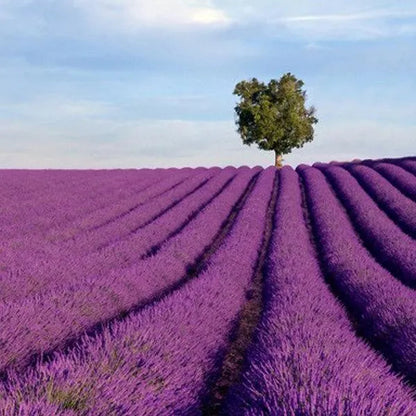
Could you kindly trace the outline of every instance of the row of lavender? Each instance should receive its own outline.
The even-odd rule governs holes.
[[[359,252],[351,252],[355,237],[348,220],[321,173],[317,169],[304,167],[299,170],[304,183],[306,194],[303,201],[298,175],[292,169],[284,168],[281,173],[281,187],[277,204],[273,238],[271,243],[265,284],[267,288],[264,311],[255,340],[249,351],[247,368],[240,384],[233,388],[228,404],[229,414],[270,415],[410,415],[415,405],[410,393],[397,376],[392,375],[386,362],[362,340],[358,338],[343,306],[331,293],[310,238],[304,211],[308,204],[323,257],[323,263],[331,268],[333,285],[340,285],[344,295],[350,295],[358,306],[368,305],[362,297],[360,284],[365,286],[368,257],[364,248]],[[362,317],[361,324],[365,324],[369,316],[361,316],[365,309],[356,309],[357,317]],[[370,296],[378,296],[376,285],[367,288]],[[379,321],[375,311],[373,321]],[[398,282],[391,278],[393,287]]]
[[[2,407],[12,410],[18,396],[31,403],[22,405],[28,409],[38,408],[47,409],[53,401],[58,406],[53,410],[58,411],[60,405],[72,400],[70,408],[80,411],[86,408],[94,414],[110,414],[116,402],[119,414],[182,414],[201,407],[201,399],[204,395],[206,374],[215,373],[217,366],[217,356],[226,347],[229,333],[245,300],[245,293],[248,289],[262,241],[266,212],[272,191],[275,173],[273,168],[262,173],[240,212],[230,232],[203,272],[180,290],[152,306],[129,316],[126,320],[107,328],[97,337],[83,339],[80,347],[69,354],[58,354],[52,362],[39,367],[26,378],[10,377],[9,397]],[[240,256],[243,250],[246,256]],[[97,383],[97,379],[106,381]]]
[[[8,246],[2,249],[2,258],[8,257],[9,275],[7,281],[8,286],[3,288],[2,300],[17,300],[16,296],[24,297],[36,295],[40,290],[44,290],[54,284],[61,284],[67,281],[75,281],[79,274],[89,274],[83,263],[86,256],[73,244],[69,248],[67,243],[56,237],[58,233],[67,235],[61,224],[56,224],[51,232],[56,234],[52,242],[48,237],[43,236],[39,231],[33,233],[23,241],[19,240],[19,256],[14,255],[16,240],[8,241]],[[112,238],[118,237],[122,239],[123,218],[130,214],[137,217],[136,224],[145,221],[157,212],[157,203],[163,210],[167,198],[180,198],[182,189],[178,189],[178,177],[173,180],[163,181],[160,186],[153,186],[149,189],[141,192],[135,197],[135,201],[126,201],[106,207],[106,215],[101,208],[76,223],[69,225],[73,231],[78,229],[80,222],[83,226],[83,232],[91,235],[93,231],[87,229],[93,227],[96,235],[106,226],[100,227],[94,224],[98,221],[105,221],[106,225],[119,223],[120,231],[113,230]],[[13,282],[25,281],[29,283],[16,294],[13,290]],[[95,264],[102,266],[109,258],[102,252],[102,262],[96,260]],[[195,177],[190,184],[186,183],[185,187],[190,185],[192,190],[193,182],[201,181],[200,175],[196,172]],[[169,187],[159,196],[154,194],[162,189]],[[59,280],[52,278],[57,274],[61,276]],[[91,244],[94,244],[94,237],[91,237]],[[11,289],[8,293],[7,287]]]
[[[416,203],[388,185],[381,176],[359,164],[342,164],[347,170],[332,165],[316,164],[314,168],[304,166],[298,167],[301,183],[299,188],[297,175],[292,171],[282,171],[281,180],[282,188],[276,210],[275,231],[270,250],[270,257],[266,282],[270,295],[266,297],[265,310],[255,339],[249,351],[247,367],[240,384],[234,386],[227,404],[228,414],[267,415],[272,414],[355,415],[359,414],[400,415],[416,414],[413,389],[405,384],[415,385],[416,339],[416,301],[414,292],[399,280],[408,283],[399,269],[392,275],[374,259],[374,239],[382,237],[369,224],[394,231],[396,239],[387,237],[393,243],[407,241],[405,255],[413,257],[416,249],[415,241],[400,230],[401,220],[412,217]],[[390,165],[376,163],[371,166],[394,176],[399,189],[416,189],[416,178],[407,171],[400,168],[401,163]],[[360,176],[363,185],[380,205],[371,200],[348,171]],[[411,172],[416,163],[407,160],[403,165]],[[311,245],[310,234],[317,244],[316,250]],[[397,198],[387,198],[387,189]],[[304,197],[302,202],[300,189],[304,189]],[[398,201],[403,203],[399,212]],[[308,236],[307,224],[311,229]]]
[[[59,216],[55,216],[49,219],[50,224],[46,230],[38,225],[33,226],[34,230],[27,235],[19,229],[19,233],[14,230],[16,236],[12,239],[2,239],[2,247],[0,259],[4,266],[3,273],[8,273],[8,282],[15,278],[24,281],[31,277],[30,293],[35,294],[36,290],[35,286],[44,287],[45,282],[51,280],[50,273],[61,275],[60,282],[67,275],[73,273],[73,268],[79,264],[79,250],[75,252],[65,243],[66,239],[73,239],[75,235],[91,234],[90,228],[95,228],[96,232],[101,231],[100,223],[120,222],[118,220],[129,213],[139,215],[146,220],[146,215],[152,216],[155,202],[160,201],[161,209],[166,207],[162,204],[171,196],[180,198],[182,189],[176,190],[183,180],[182,176],[186,172],[179,172],[163,181],[157,171],[150,179],[150,187],[145,176],[146,187],[125,200],[121,200],[112,204],[111,191],[109,192],[108,205],[101,209],[103,197],[92,200],[96,208],[91,212],[84,207],[83,214],[66,224],[59,220]],[[59,208],[63,211],[72,211],[75,203]],[[24,209],[19,211],[27,214],[26,222],[31,222],[31,212]],[[37,208],[40,212],[43,203],[43,199],[39,199]],[[196,171],[192,182],[197,181],[201,175]],[[113,231],[112,238],[121,234]],[[23,220],[16,223],[15,227],[19,227]],[[79,197],[83,201],[83,188]],[[95,244],[93,236],[90,243]],[[48,275],[48,265],[51,269]],[[23,292],[23,297],[29,294]],[[159,180],[159,184],[154,182]],[[148,207],[153,203],[153,207]]]
[[[33,296],[22,297],[12,302],[4,302],[0,304],[0,316],[2,353],[0,357],[0,368],[4,370],[11,366],[26,364],[31,357],[41,352],[49,351],[65,343],[68,338],[76,337],[85,330],[148,302],[179,282],[186,277],[189,265],[193,265],[209,246],[251,180],[259,173],[259,169],[240,168],[237,172],[232,168],[237,174],[230,182],[230,171],[226,169],[219,173],[221,182],[215,181],[216,187],[221,186],[213,196],[210,188],[200,196],[200,204],[206,202],[207,197],[211,197],[212,201],[206,205],[183,226],[180,215],[170,215],[170,210],[160,217],[157,225],[159,234],[165,234],[177,230],[170,238],[163,241],[156,255],[152,255],[131,264],[125,265],[122,259],[123,252],[114,251],[114,255],[120,261],[106,272],[94,274],[81,274],[84,269],[82,261],[75,259],[80,265],[80,273],[66,280],[65,275],[48,283],[46,278],[40,292]],[[130,256],[140,254],[141,245],[145,245],[144,250],[151,247],[148,242],[152,243],[155,229],[151,223],[145,234],[141,233],[136,240],[122,250],[131,250]],[[36,330],[27,331],[28,327]]]
[[[225,403],[225,412],[231,414],[414,414],[410,389],[403,384],[400,374],[411,381],[415,378],[415,304],[412,287],[412,261],[415,251],[412,229],[416,202],[412,196],[416,178],[412,172],[416,161],[400,161],[334,166],[299,167],[300,177],[291,169],[285,167],[277,177],[273,169],[218,169],[187,172],[176,183],[168,182],[174,175],[155,177],[136,194],[143,199],[126,199],[126,205],[102,207],[86,200],[83,220],[67,220],[50,226],[55,238],[49,249],[61,250],[68,256],[79,251],[80,273],[68,273],[63,281],[53,280],[42,268],[42,287],[33,296],[4,299],[0,305],[0,319],[3,326],[1,368],[8,373],[1,392],[3,414],[198,414],[220,364],[232,328],[244,303],[261,246],[266,214],[275,181],[279,189],[265,276],[264,311],[253,342],[248,352],[247,364],[240,383],[233,388]],[[212,242],[239,201],[244,202],[224,240],[198,276],[177,290],[171,290],[189,274],[188,265],[196,263]],[[23,372],[31,356],[54,349],[100,323],[118,315],[129,311],[128,318],[111,322],[93,336],[84,336],[70,351],[57,352],[51,360]],[[390,236],[384,262],[375,255],[382,236],[373,227],[379,223]],[[69,227],[77,223],[75,234],[65,239],[59,227]],[[168,296],[144,309],[139,307],[169,291]],[[146,196],[149,189],[163,183],[166,189]],[[98,243],[82,258],[82,251],[96,238]],[[399,269],[391,262],[401,253]],[[119,234],[116,225],[119,221],[126,225]],[[319,246],[315,251],[310,239],[311,234]],[[306,220],[310,216],[313,231],[308,230]],[[392,364],[396,372],[392,374],[388,363]]]

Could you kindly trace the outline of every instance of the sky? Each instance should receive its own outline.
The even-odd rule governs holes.
[[[234,107],[239,99],[232,94],[236,82],[254,77],[266,82],[289,71],[304,81],[308,97],[307,105],[315,105],[319,122],[315,127],[314,141],[284,157],[284,162],[293,165],[323,161],[406,156],[416,154],[416,4],[414,0],[391,1],[255,0],[35,0],[0,0],[0,168],[123,168],[187,166],[269,165],[274,163],[274,153],[243,145],[235,126]]]

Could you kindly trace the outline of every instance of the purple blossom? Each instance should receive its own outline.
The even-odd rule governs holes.
[[[416,381],[416,292],[404,285],[379,264],[363,245],[352,226],[349,217],[331,189],[322,172],[314,168],[299,168],[304,180],[310,211],[314,226],[316,238],[322,258],[323,265],[331,285],[348,309],[360,334],[369,340],[374,347],[384,354],[397,370],[411,380]]]
[[[416,157],[299,166],[296,173],[292,168],[188,168],[93,171],[0,171],[0,416],[145,415],[197,415],[222,406],[223,415],[322,415],[415,415],[416,355],[416,252]],[[223,390],[231,370],[232,387]],[[254,304],[257,310],[252,317],[246,315]],[[244,327],[251,317],[251,330]]]
[[[246,202],[238,214],[232,228],[204,271],[185,286],[153,306],[131,315],[122,322],[107,328],[97,337],[84,337],[80,346],[68,353],[56,355],[52,362],[39,366],[24,378],[10,373],[7,388],[10,397],[3,402],[3,406],[12,406],[21,395],[30,409],[30,402],[59,403],[74,397],[71,407],[82,412],[88,411],[95,415],[107,415],[115,407],[121,409],[120,414],[129,415],[146,414],[150,415],[193,414],[198,411],[207,389],[206,378],[216,372],[218,361],[216,357],[226,348],[230,331],[245,301],[245,294],[249,287],[263,239],[264,221],[274,182],[275,168],[263,171]],[[49,391],[44,388],[45,384],[49,385]]]
[[[412,287],[416,287],[416,241],[411,237],[403,232],[395,223],[377,204],[364,190],[353,176],[344,169],[340,167],[324,166],[320,166],[336,192],[339,199],[344,205],[350,217],[352,222],[358,230],[363,241],[377,259],[382,264],[390,270],[392,274],[405,283]]]
[[[416,193],[415,178],[412,174],[405,170],[400,167],[393,164],[381,163],[375,163],[371,166],[380,173],[405,195],[410,198],[414,201],[416,201]]]
[[[368,414],[411,415],[413,406],[409,390],[401,382],[399,378],[391,374],[388,365],[357,336],[342,306],[331,293],[324,280],[308,232],[303,216],[301,194],[297,175],[290,167],[281,170],[279,195],[276,207],[274,229],[269,254],[265,291],[266,295],[263,316],[247,358],[247,365],[240,384],[235,385],[227,401],[227,415],[360,415]]]

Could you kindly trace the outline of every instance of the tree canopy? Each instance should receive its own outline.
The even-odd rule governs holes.
[[[302,80],[298,80],[292,73],[286,73],[278,80],[272,79],[267,85],[253,77],[250,81],[240,81],[235,87],[233,94],[240,97],[240,102],[235,106],[237,131],[241,136],[243,143],[249,145],[256,143],[261,150],[275,151],[275,165],[281,168],[282,160],[282,155],[290,153],[295,148],[302,148],[304,144],[313,140],[314,131],[313,126],[319,121],[315,116],[315,108],[313,107],[305,108],[306,93],[302,88],[304,84]]]

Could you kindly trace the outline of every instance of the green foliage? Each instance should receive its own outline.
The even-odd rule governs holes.
[[[260,149],[275,151],[277,164],[277,156],[290,153],[293,148],[300,148],[307,142],[312,141],[314,132],[313,125],[318,122],[314,107],[305,108],[306,92],[302,90],[304,83],[289,72],[278,80],[273,79],[266,85],[254,78],[250,81],[241,81],[235,87],[233,94],[241,97],[240,102],[236,105],[235,110],[237,116],[236,123],[244,144],[250,145],[256,143]]]

